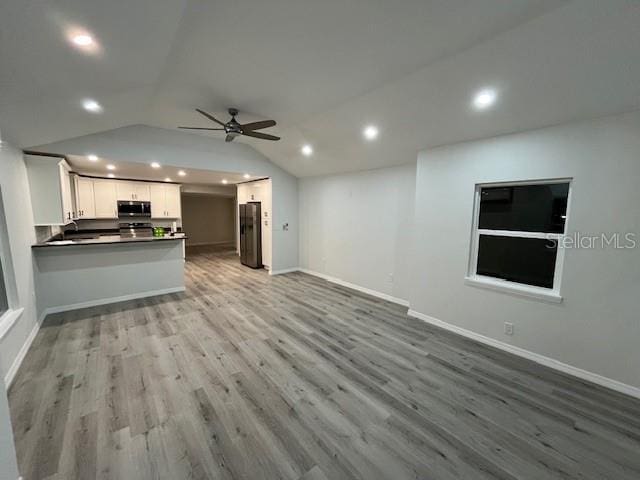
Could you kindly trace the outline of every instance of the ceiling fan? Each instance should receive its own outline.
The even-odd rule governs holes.
[[[222,126],[222,128],[186,127],[183,126],[177,127],[183,129],[217,131],[225,131],[227,135],[224,141],[230,142],[239,135],[243,135],[260,139],[276,141],[281,139],[279,137],[255,131],[267,128],[277,125],[274,120],[267,120],[254,122],[246,124],[240,124],[235,118],[238,114],[237,108],[229,108],[228,111],[232,118],[226,124],[206,112],[196,108],[197,112],[216,123]]]

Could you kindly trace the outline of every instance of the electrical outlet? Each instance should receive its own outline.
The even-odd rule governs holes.
[[[505,334],[510,336],[514,335],[514,324],[509,322],[505,322],[504,325],[504,332]]]
[[[389,273],[389,282],[392,283],[394,282],[394,278],[393,273]]]

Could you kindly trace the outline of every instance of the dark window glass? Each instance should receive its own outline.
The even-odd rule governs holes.
[[[553,184],[481,188],[480,197],[479,229],[485,229],[553,233],[564,233],[569,185],[568,183]]]
[[[6,311],[8,310],[8,305],[6,291],[4,283],[4,279],[1,262],[0,264],[0,315],[1,315]]]
[[[524,284],[548,288],[553,288],[553,282],[557,250],[557,244],[549,240],[533,238],[511,237],[488,235],[479,235],[477,274],[488,276]]]

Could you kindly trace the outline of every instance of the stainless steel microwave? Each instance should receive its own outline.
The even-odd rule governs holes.
[[[118,218],[143,217],[151,218],[151,202],[145,201],[117,201],[118,209]]]

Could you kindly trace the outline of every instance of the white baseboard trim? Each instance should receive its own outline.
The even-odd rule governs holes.
[[[275,270],[269,270],[269,274],[272,275],[278,275],[295,272],[301,270],[297,267],[293,267],[293,268],[284,269],[273,271]]]
[[[473,340],[513,354],[550,368],[630,396],[636,398],[640,398],[640,388],[629,385],[589,371],[584,370],[548,357],[523,349],[445,322],[425,314],[409,309],[408,315],[415,318]]]
[[[4,380],[6,388],[9,389],[15,378],[15,376],[29,349],[35,338],[40,328],[44,315],[42,315],[37,321],[18,353],[12,364],[6,373]]]
[[[207,246],[226,245],[233,246],[236,244],[232,241],[227,241],[209,242],[205,242],[189,243],[187,239],[186,247],[197,246]]]
[[[185,291],[186,287],[171,287],[173,288],[162,289],[150,291],[134,293],[117,297],[113,297],[66,305],[45,308],[44,316],[51,314],[97,306],[143,298]]]
[[[307,274],[315,276],[336,284],[359,291],[366,294],[394,303],[407,307],[409,307],[409,301],[402,299],[355,284],[328,275],[304,268],[298,268],[297,270]]]

